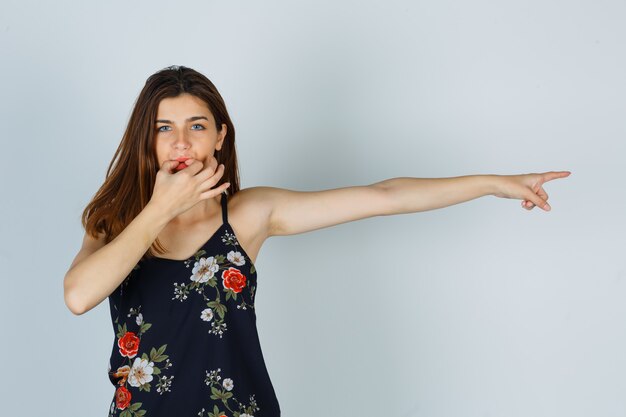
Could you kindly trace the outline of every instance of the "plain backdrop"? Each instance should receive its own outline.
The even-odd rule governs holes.
[[[545,184],[553,211],[521,209],[521,201],[488,196],[432,211],[369,218],[297,235],[268,238],[258,256],[257,322],[266,363],[285,417],[341,416],[466,417],[626,416],[626,293],[624,168],[626,123],[626,4],[622,1],[389,1],[62,1],[2,0],[0,19],[0,117],[2,142],[0,272],[1,367],[0,398],[2,416],[106,416],[114,390],[106,375],[113,335],[107,301],[81,316],[74,316],[64,304],[62,279],[82,242],[81,212],[100,185],[129,118],[133,103],[149,75],[169,65],[186,65],[203,73],[216,84],[234,121],[243,188],[261,185],[308,191],[369,184],[393,177],[448,177],[477,174],[510,174],[570,170],[570,177]]]

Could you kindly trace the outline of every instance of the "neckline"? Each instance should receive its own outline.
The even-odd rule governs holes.
[[[216,237],[223,227],[229,223],[222,223],[216,231],[198,248],[188,257],[183,259],[179,259],[167,258],[158,256],[154,256],[155,260],[156,259],[173,262],[184,262],[189,260],[193,258],[196,253],[203,249],[212,241],[214,237]]]
[[[245,250],[240,243],[239,239],[236,235],[234,230],[228,221],[222,223],[218,229],[198,248],[188,257],[184,259],[178,259],[166,258],[158,256],[153,256],[153,260],[163,261],[167,263],[183,263],[192,260],[198,251],[205,249],[212,242],[215,237],[221,237],[221,233],[222,229],[228,227],[231,233],[234,237],[238,244],[238,251],[244,255],[251,268],[254,268],[256,274],[256,266]],[[209,254],[206,256],[215,256],[210,254]]]
[[[221,213],[222,221],[220,225],[217,230],[213,232],[207,240],[188,257],[183,259],[163,258],[165,257],[154,256],[154,258],[161,259],[166,261],[177,262],[184,262],[189,260],[199,251],[205,248],[220,231],[222,228],[228,224],[227,211],[227,196],[225,191],[223,191],[220,196],[220,209]]]

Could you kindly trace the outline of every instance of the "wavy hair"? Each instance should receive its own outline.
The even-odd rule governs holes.
[[[231,182],[225,191],[230,197],[240,190],[239,175],[235,145],[235,130],[223,99],[214,84],[205,76],[190,68],[176,65],[162,69],[149,77],[135,102],[131,115],[121,141],[108,167],[104,182],[83,211],[81,219],[84,230],[96,239],[103,233],[107,244],[119,235],[150,201],[159,167],[155,149],[155,132],[154,128],[159,104],[162,99],[176,97],[185,93],[192,95],[204,101],[214,117],[217,131],[221,131],[223,123],[227,125],[227,131],[222,148],[214,153],[219,165],[223,163],[226,169],[215,188],[226,182]],[[150,258],[156,253],[163,254],[165,249],[157,238],[141,259]]]

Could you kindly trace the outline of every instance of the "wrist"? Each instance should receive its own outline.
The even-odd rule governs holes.
[[[499,196],[500,194],[500,185],[502,180],[502,176],[494,174],[489,174],[485,176],[486,178],[486,188],[488,195]]]
[[[144,211],[148,212],[157,222],[166,225],[174,216],[171,209],[167,206],[153,200],[150,200],[146,206],[144,207]]]

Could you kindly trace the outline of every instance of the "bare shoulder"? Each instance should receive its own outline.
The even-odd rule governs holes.
[[[242,216],[241,217],[249,218],[253,221],[263,221],[263,219],[268,219],[272,208],[270,195],[274,187],[256,186],[239,190],[239,191],[229,198],[229,213],[241,212]]]
[[[276,187],[264,186],[255,186],[243,189],[233,195],[229,203],[229,212],[237,212],[237,216],[243,224],[247,225],[246,229],[257,229],[257,233],[262,235],[264,239],[268,237],[276,235],[276,228],[272,221],[275,209],[281,200],[288,197],[292,191]]]
[[[255,264],[256,259],[265,240],[272,235],[272,231],[270,221],[272,210],[272,201],[270,197],[271,193],[272,187],[256,186],[239,190],[238,192],[229,197],[228,204],[228,221],[243,248]]]

